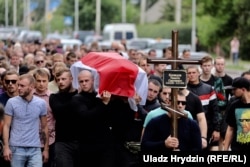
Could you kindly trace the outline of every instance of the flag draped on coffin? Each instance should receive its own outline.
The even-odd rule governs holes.
[[[131,62],[119,55],[119,54],[111,52],[90,52],[90,53],[82,58],[82,63],[95,69],[96,69],[99,74],[100,78],[99,93],[102,93],[102,91],[107,90],[113,94],[118,95],[129,97],[130,97],[134,96],[135,92],[134,85],[135,80],[138,73],[138,68]]]
[[[143,106],[146,102],[147,92],[148,86],[148,82],[146,73],[140,68],[136,65],[123,57],[117,53],[109,52],[90,52],[79,61],[73,64],[70,68],[73,76],[73,87],[78,89],[79,85],[77,80],[77,76],[81,70],[86,69],[92,72],[95,82],[94,89],[100,94],[105,90],[109,91],[112,94],[116,95],[129,97],[130,99],[137,93],[143,100],[139,103]]]

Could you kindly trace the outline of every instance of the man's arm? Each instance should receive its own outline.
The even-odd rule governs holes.
[[[41,140],[43,140],[44,144],[44,149],[43,154],[44,162],[47,162],[48,161],[49,151],[49,140],[47,121],[47,116],[45,115],[46,116],[42,116],[40,117],[41,125]]]
[[[202,140],[202,148],[206,148],[207,146],[207,124],[205,114],[204,112],[201,112],[196,115],[197,117],[198,124],[200,129]]]
[[[219,141],[220,137],[220,131],[222,120],[222,115],[220,109],[219,111],[218,102],[216,96],[215,97],[213,100],[210,96],[209,107],[209,111],[210,109],[213,113],[213,121],[212,119],[213,123],[213,132],[211,137],[213,138],[213,141]]]
[[[9,146],[9,139],[10,127],[12,120],[12,116],[8,115],[5,114],[4,119],[3,134],[4,150],[4,157],[6,161],[10,161],[11,159],[11,154],[12,154],[10,149]]]
[[[227,127],[224,143],[224,150],[227,151],[228,151],[232,141],[234,130],[234,128],[228,125]]]
[[[192,121],[190,125],[191,127],[191,133],[190,131],[192,138],[191,142],[192,146],[191,150],[194,151],[201,151],[202,149],[202,142],[201,138],[202,138],[200,131],[200,129],[198,125],[195,121]]]

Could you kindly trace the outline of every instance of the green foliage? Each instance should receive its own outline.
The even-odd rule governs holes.
[[[191,42],[191,25],[187,23],[178,25],[176,23],[170,22],[163,22],[161,23],[153,24],[139,25],[137,26],[138,32],[139,33],[138,36],[140,37],[159,38],[166,38],[171,39],[172,37],[172,31],[174,30],[178,30],[179,33],[178,34],[179,39],[178,39],[180,44],[190,44]]]
[[[96,8],[96,1],[88,0],[79,0],[79,28],[82,29],[95,29]],[[101,3],[101,27],[108,23],[115,22],[121,22],[121,10],[122,12],[121,5],[121,1],[106,0],[102,0]],[[59,15],[66,16],[72,16],[74,19],[74,1],[72,0],[63,0],[61,5],[56,13]],[[128,3],[127,4],[127,22],[138,22],[139,18],[139,16],[138,9]],[[73,29],[73,24],[72,27]]]
[[[166,3],[168,4],[164,7],[163,8],[164,13],[162,18],[160,19],[163,20],[174,21],[175,17],[175,6],[174,8],[173,4],[169,3]]]
[[[17,2],[17,13],[16,17],[17,15],[16,21],[17,19],[17,25],[21,25],[23,21],[23,3],[18,3],[18,0]],[[0,0],[0,26],[3,25],[5,25],[5,0]],[[8,14],[9,12],[8,16],[9,16],[8,22],[9,26],[12,26],[13,24],[13,1],[11,1],[9,0],[8,3]]]
[[[240,50],[240,55],[242,59],[250,59],[248,55],[250,51],[248,45],[250,41],[249,29],[250,25],[250,19],[249,14],[250,8],[250,4],[248,0],[240,0],[242,1],[234,0],[229,1],[227,0],[219,0],[221,1],[213,0],[208,1],[199,1],[198,4],[197,18],[198,30],[198,35],[200,40],[204,45],[212,47],[219,43],[220,43],[223,49],[225,50],[227,55],[229,55],[230,48],[229,43],[233,36],[236,35],[239,37],[241,45]]]
[[[62,32],[66,29],[68,28],[64,26],[66,25],[63,25],[64,21],[64,17],[61,15],[54,14],[51,23],[50,21],[51,27],[52,32],[57,31]]]
[[[140,9],[135,6],[129,3],[127,3],[126,18],[127,22],[132,23],[139,23],[140,17],[139,12],[140,14],[139,10]]]

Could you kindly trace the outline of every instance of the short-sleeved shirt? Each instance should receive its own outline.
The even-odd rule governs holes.
[[[193,120],[197,120],[197,114],[204,112],[201,101],[200,100],[198,96],[192,92],[190,91],[188,95],[186,97],[186,101],[187,101],[186,105],[185,110],[189,111],[192,115],[192,117],[195,119]]]
[[[167,111],[162,109],[161,107],[158,108],[153,110],[148,113],[145,119],[143,126],[145,128],[150,121],[151,120],[156,117],[167,113]],[[193,119],[193,118],[190,112],[185,110],[183,111],[186,112],[188,114],[188,118]]]
[[[249,151],[250,147],[250,103],[247,104],[242,102],[243,101],[239,99],[232,103],[230,106],[226,120],[227,124],[232,127],[234,128],[234,134],[231,146],[232,151]]]
[[[15,96],[17,97],[10,98],[7,103],[5,107],[5,114],[11,116],[12,118],[10,133],[10,137],[9,142],[10,146],[29,147],[41,147],[41,144],[39,135],[40,117],[42,116],[46,116],[47,112],[46,103],[43,99],[39,98],[40,97],[33,96],[32,100],[28,102],[28,101],[19,96]]]
[[[45,100],[46,101],[47,111],[47,123],[48,127],[49,141],[49,145],[53,144],[55,141],[55,120],[51,109],[49,103],[49,99],[51,92],[48,90],[42,94],[37,93],[35,90],[34,95],[39,97]],[[42,144],[44,144],[42,140],[41,139]]]

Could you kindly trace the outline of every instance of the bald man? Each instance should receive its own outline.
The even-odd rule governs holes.
[[[79,88],[80,92],[72,98],[72,110],[78,119],[77,122],[80,134],[79,135],[79,143],[80,147],[79,152],[79,166],[85,166],[90,163],[94,166],[107,166],[112,167],[114,163],[114,154],[111,130],[110,129],[107,123],[109,118],[108,114],[108,104],[112,95],[107,91],[102,92],[101,97],[97,97],[97,92],[94,91],[93,87],[94,83],[94,79],[92,73],[87,70],[83,70],[78,74],[78,78]],[[80,160],[84,158],[83,162]]]

